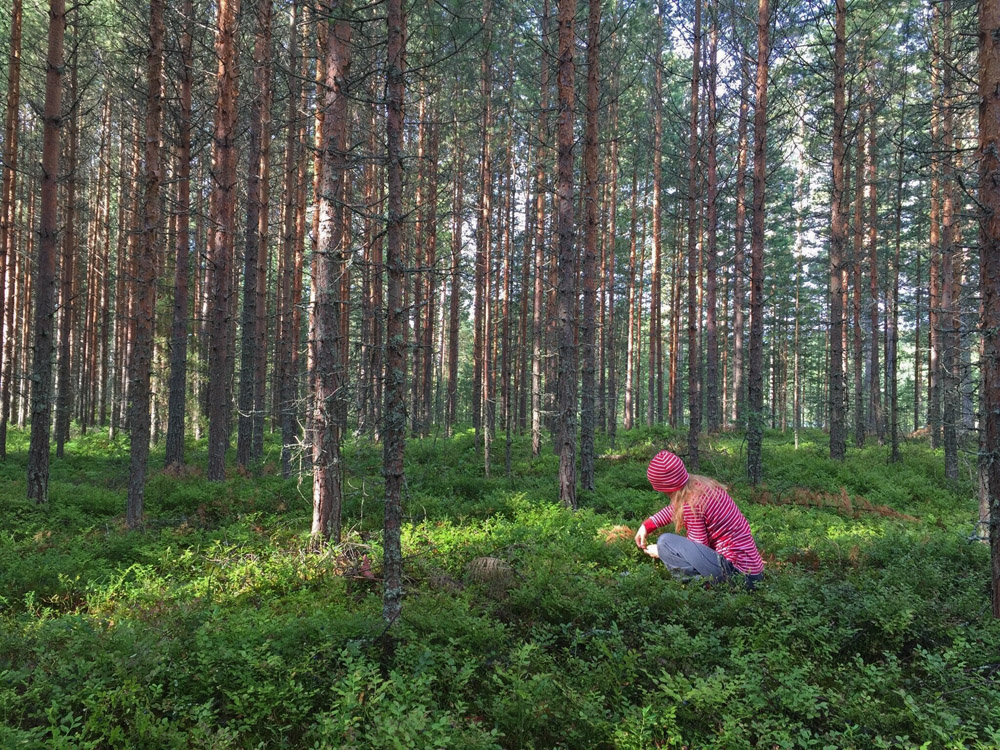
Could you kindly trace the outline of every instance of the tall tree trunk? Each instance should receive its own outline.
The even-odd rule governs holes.
[[[386,498],[384,532],[383,617],[389,626],[400,616],[402,600],[402,559],[400,541],[402,488],[404,480],[403,462],[405,449],[406,412],[402,378],[405,366],[405,352],[402,341],[406,312],[402,305],[402,288],[404,281],[402,234],[403,208],[402,197],[402,153],[405,53],[405,22],[401,0],[387,0],[387,92],[386,115],[388,174],[386,248],[388,318],[386,330],[385,404],[384,467]]]
[[[608,167],[610,174],[609,224],[606,238],[605,285],[606,289],[605,318],[602,336],[603,355],[602,359],[607,372],[606,428],[611,446],[615,446],[618,420],[619,382],[617,365],[616,330],[617,325],[615,283],[617,255],[617,233],[619,154],[619,106],[618,99],[620,92],[618,68],[612,73],[611,140]],[[617,49],[612,35],[612,53]]]
[[[295,409],[297,372],[293,369],[294,353],[293,349],[295,309],[293,290],[295,286],[296,251],[298,241],[296,235],[296,222],[298,213],[299,163],[303,160],[301,133],[301,113],[298,109],[301,90],[298,25],[300,4],[295,0],[289,10],[289,40],[287,130],[285,137],[285,172],[283,181],[284,201],[282,221],[281,258],[278,285],[279,312],[275,364],[279,419],[281,426],[281,472],[286,479],[292,474],[292,456],[296,436]]]
[[[719,383],[719,343],[717,327],[717,263],[718,201],[717,148],[717,63],[719,32],[719,9],[717,0],[711,4],[710,12],[711,20],[707,87],[707,158],[706,253],[707,257],[705,300],[706,375],[705,379],[707,428],[709,432],[715,433],[719,430],[722,418]]]
[[[914,388],[913,411],[913,428],[915,432],[921,426],[921,395],[923,378],[922,377],[922,361],[923,355],[921,345],[921,323],[923,318],[922,297],[922,286],[921,253],[918,248],[915,254],[915,270],[914,274],[916,291],[915,300],[914,361]]]
[[[289,95],[287,107],[287,131],[285,141],[283,228],[279,281],[279,316],[275,366],[282,440],[281,462],[283,477],[288,478],[291,474],[291,459],[296,436],[295,406],[297,373],[293,370],[293,324],[295,313],[293,298],[297,243],[296,230],[299,184],[299,163],[303,158],[301,146],[301,114],[298,109],[301,90],[299,39],[298,35],[299,1],[295,0],[291,4],[289,14]]]
[[[736,210],[734,231],[733,334],[732,419],[737,426],[744,426],[746,417],[745,413],[744,358],[745,310],[744,306],[745,294],[744,288],[745,270],[746,178],[748,159],[749,84],[750,80],[747,51],[740,49],[740,77],[741,83],[737,135]],[[734,17],[734,36],[738,37]]]
[[[341,443],[344,427],[342,420],[346,363],[342,358],[342,324],[341,275],[346,272],[347,253],[343,206],[347,177],[348,84],[351,64],[351,27],[348,2],[331,2],[324,54],[322,158],[317,210],[320,217],[316,251],[313,257],[312,276],[316,294],[311,304],[310,327],[311,370],[310,385],[312,406],[311,433],[313,484],[313,516],[311,533],[315,544],[340,541],[342,493]]]
[[[169,397],[165,463],[169,465],[184,463],[188,318],[190,307],[189,283],[190,269],[190,183],[193,58],[192,50],[194,19],[193,0],[185,0],[183,13],[185,26],[181,34],[180,49],[181,75],[179,97],[180,110],[178,114],[177,199],[176,213],[177,219],[175,274],[170,356]]]
[[[653,106],[654,111],[653,134],[653,194],[652,209],[653,255],[651,274],[648,364],[648,392],[646,410],[646,423],[650,426],[663,419],[664,404],[662,370],[662,320],[661,307],[662,257],[662,78],[663,37],[664,33],[663,20],[666,10],[665,2],[659,0],[658,5],[656,33],[656,54],[654,58],[654,73]]]
[[[18,395],[17,412],[17,424],[20,429],[24,429],[28,426],[29,413],[34,397],[29,373],[33,372],[34,363],[29,361],[30,344],[35,334],[32,322],[32,302],[35,298],[35,268],[37,264],[34,231],[27,231],[26,252],[22,255],[23,267],[20,276],[19,288],[23,290],[20,299],[16,329],[21,331],[18,360],[22,363],[19,368],[19,381],[23,383]],[[30,226],[35,226],[36,206],[41,200],[36,201],[36,194],[41,193],[32,186],[27,190],[29,207],[28,216]],[[38,182],[32,179],[31,183]]]
[[[830,455],[833,460],[843,460],[846,452],[846,430],[844,410],[844,357],[843,340],[844,332],[843,279],[844,257],[847,239],[847,218],[843,210],[843,200],[845,189],[845,108],[846,0],[836,0],[835,40],[834,45],[834,107],[831,212],[830,267],[830,352],[829,375]]]
[[[959,377],[958,334],[954,324],[958,302],[954,293],[955,278],[956,229],[955,225],[954,104],[952,97],[952,21],[951,0],[943,0],[940,6],[942,25],[941,34],[943,65],[942,78],[941,157],[941,298],[940,315],[943,382],[942,395],[942,421],[946,479],[958,480],[958,461]]]
[[[260,92],[261,103],[259,221],[257,236],[256,279],[256,317],[254,325],[256,357],[254,363],[254,401],[253,406],[254,420],[252,432],[251,460],[259,460],[263,455],[263,440],[266,405],[268,309],[267,305],[270,210],[271,111],[273,102],[273,75],[271,42],[273,9],[272,0],[264,0],[260,13],[267,15],[260,23],[264,27],[266,36],[262,81]]]
[[[525,224],[520,261],[521,265],[518,328],[516,348],[517,356],[516,390],[517,394],[517,433],[523,436],[528,424],[528,406],[530,398],[531,384],[529,373],[531,354],[531,341],[529,331],[530,302],[533,298],[532,279],[532,272],[534,265],[534,217],[532,212],[535,196],[532,190],[532,179],[533,163],[529,152],[523,160],[524,174],[524,209]],[[442,296],[441,305],[444,303],[444,284],[441,289]]]
[[[474,328],[473,424],[478,436],[484,425],[488,399],[489,344],[487,340],[489,329],[486,320],[489,308],[486,292],[490,263],[491,176],[490,132],[492,115],[491,100],[491,0],[485,0],[482,16],[485,33],[480,68],[480,91],[482,102],[482,119],[479,184],[479,210],[477,214],[476,244]],[[484,439],[485,467],[488,476],[489,470],[489,427],[487,426]]]
[[[149,454],[150,426],[151,367],[154,342],[156,280],[156,259],[160,220],[160,188],[162,180],[160,147],[162,104],[162,72],[164,37],[164,0],[151,0],[149,43],[147,58],[147,83],[148,87],[145,126],[143,216],[139,252],[135,260],[135,330],[129,366],[131,384],[129,390],[130,471],[126,513],[126,526],[134,530],[142,523],[144,488]]]
[[[209,301],[207,325],[209,338],[207,410],[209,426],[208,463],[207,478],[219,482],[225,478],[225,461],[230,439],[231,382],[234,365],[230,341],[232,337],[231,312],[233,289],[233,248],[236,193],[236,130],[238,83],[236,34],[240,0],[218,0],[218,34],[214,50],[218,63],[216,117],[212,144],[213,186],[210,198]]]
[[[376,282],[381,289],[381,276],[375,276],[373,257],[376,235],[381,236],[381,228],[377,226],[375,198],[377,192],[376,177],[379,173],[374,159],[369,159],[363,169],[362,199],[364,212],[362,280],[360,328],[360,356],[357,393],[358,435],[373,429],[371,416],[374,411],[374,402],[375,381],[380,379],[381,372],[374,367],[375,355],[374,337],[376,317],[381,317],[381,311],[374,306],[374,289]],[[369,113],[368,152],[373,155],[377,152],[377,110],[373,107]],[[374,102],[373,83],[369,83],[368,92]]]
[[[549,0],[544,0],[541,23],[540,84],[540,108],[535,173],[535,197],[536,207],[534,249],[534,278],[532,324],[532,455],[536,457],[540,453],[542,419],[543,322],[546,318],[544,314],[544,275],[546,214],[545,209],[546,180],[545,160],[548,132],[549,86],[549,55],[548,44]]]
[[[623,427],[630,431],[635,425],[635,387],[637,380],[636,370],[638,361],[636,346],[638,337],[636,332],[638,299],[641,295],[641,289],[637,295],[636,277],[637,265],[637,188],[638,160],[634,156],[630,203],[630,242],[627,302],[627,310],[628,316],[626,340],[626,379],[624,401]]]
[[[74,20],[72,53],[69,62],[69,82],[68,93],[71,109],[68,120],[65,173],[65,203],[63,207],[62,256],[59,272],[60,276],[59,330],[55,425],[56,457],[63,457],[65,444],[69,439],[73,400],[72,367],[77,301],[76,267],[77,243],[76,223],[77,179],[77,157],[79,138],[79,123],[77,95],[78,89],[78,58],[76,46],[79,36],[78,21]]]
[[[942,378],[941,367],[942,346],[940,317],[941,305],[941,157],[931,160],[930,200],[929,217],[928,348],[927,422],[932,449],[940,447],[941,441]],[[932,7],[931,31],[932,35],[930,139],[932,151],[938,154],[944,153],[941,143],[941,128],[942,106],[940,71],[942,65],[940,57],[941,42],[940,25],[940,3],[935,3]]]
[[[435,317],[437,229],[438,153],[439,143],[438,126],[435,118],[436,114],[432,105],[429,139],[428,168],[425,205],[424,263],[425,275],[423,339],[421,347],[423,353],[420,402],[421,406],[421,434],[425,435],[429,434],[433,412],[434,325]]]
[[[866,435],[864,414],[863,359],[864,337],[861,324],[862,306],[861,258],[863,251],[864,226],[863,221],[864,181],[864,168],[865,152],[863,135],[865,131],[864,108],[862,108],[857,125],[855,160],[855,179],[853,237],[853,253],[850,265],[851,287],[853,298],[852,320],[853,324],[852,331],[854,382],[854,422],[855,444],[858,448],[863,447]]]
[[[449,303],[448,374],[446,422],[449,436],[457,420],[457,399],[460,321],[460,267],[462,244],[463,185],[464,155],[461,139],[458,134],[457,116],[455,122],[455,152],[453,168],[454,174],[450,276],[451,290]]]
[[[886,360],[886,381],[889,387],[890,400],[889,407],[889,427],[891,451],[891,462],[896,463],[900,461],[899,443],[899,412],[897,376],[898,368],[898,335],[900,276],[900,255],[902,239],[902,210],[904,177],[903,168],[906,125],[907,87],[907,75],[904,67],[902,86],[902,97],[896,155],[896,195],[894,231],[895,237],[895,247],[892,265],[892,276],[891,307],[887,311],[888,343],[888,354]],[[915,375],[915,393],[919,393],[919,367]],[[919,322],[916,334],[917,361],[919,361]],[[919,407],[914,412],[914,429],[916,429]],[[920,315],[918,295],[916,316],[919,321]],[[920,289],[919,273],[916,288]],[[908,22],[904,28],[909,31]],[[919,253],[917,266],[919,271]]]
[[[766,141],[768,78],[770,45],[769,40],[769,0],[759,0],[758,35],[758,59],[755,89],[753,198],[753,212],[751,232],[751,308],[750,359],[748,393],[750,416],[747,438],[747,461],[748,477],[753,485],[759,484],[763,476],[762,455],[763,385],[763,254],[765,223]]]
[[[701,52],[701,0],[694,0],[693,55],[691,86],[688,167],[689,171],[687,197],[687,218],[688,342],[689,427],[687,443],[687,463],[692,471],[697,471],[699,466],[699,438],[702,422],[701,404],[700,343],[700,318],[698,301],[699,249],[699,216],[700,198],[698,194],[699,114],[700,58]]]
[[[594,490],[595,386],[595,357],[597,272],[598,194],[598,99],[601,8],[599,0],[590,0],[588,15],[586,118],[583,159],[585,176],[584,191],[583,312],[580,330],[582,354],[582,375],[580,449],[580,479],[583,489]]]
[[[878,235],[877,168],[876,115],[874,101],[874,83],[870,81],[868,97],[868,143],[866,155],[866,164],[869,210],[869,218],[867,238],[869,267],[870,300],[869,335],[870,345],[867,385],[869,399],[868,408],[868,431],[875,435],[880,445],[884,444],[885,435],[882,408],[879,351],[879,308]]]
[[[63,43],[66,21],[65,0],[50,0],[43,131],[41,200],[34,287],[34,351],[31,400],[31,434],[27,467],[27,498],[43,504],[48,501],[52,389],[53,320],[55,313],[55,257],[58,239],[58,195],[60,130],[62,121],[61,96],[63,61]]]
[[[269,86],[271,0],[257,0],[253,5],[257,23],[253,56],[253,78],[249,136],[246,222],[243,263],[243,302],[241,326],[241,357],[238,405],[237,463],[245,468],[252,458],[255,428],[258,424],[256,413],[257,360],[259,356],[257,331],[258,307],[258,254],[262,240],[260,230],[262,207],[261,193],[262,189],[261,170],[264,120],[270,116],[264,106]]]
[[[500,310],[500,360],[502,416],[505,433],[505,475],[510,479],[512,468],[511,424],[512,390],[512,349],[510,319],[511,299],[513,292],[512,251],[511,237],[514,211],[513,206],[513,179],[514,165],[513,142],[513,119],[509,116],[506,137],[506,162],[503,193],[503,207],[502,212],[503,222],[501,255],[502,273],[502,284]],[[508,117],[512,111],[512,104],[509,104]]]
[[[680,387],[681,335],[681,314],[682,280],[686,249],[685,243],[681,241],[681,229],[684,211],[682,199],[679,195],[675,204],[674,249],[671,276],[672,281],[669,299],[670,319],[669,374],[669,425],[675,429],[683,422],[684,400],[684,389]]]
[[[576,0],[558,0],[558,71],[557,78],[558,102],[556,211],[558,243],[558,309],[559,331],[558,372],[558,439],[560,499],[566,507],[576,509],[576,455],[577,383],[575,330],[576,326],[576,273],[574,237],[573,152],[574,59],[573,55]]]
[[[795,145],[796,163],[796,173],[794,202],[795,224],[795,240],[794,253],[796,264],[795,306],[793,340],[793,428],[795,449],[799,449],[799,441],[802,415],[801,411],[800,354],[800,336],[801,288],[804,245],[804,222],[806,207],[807,181],[805,151],[805,123],[804,119],[799,122],[798,138]],[[805,106],[805,101],[801,101],[801,106]]]
[[[796,255],[796,277],[795,308],[793,342],[793,376],[792,380],[793,394],[793,422],[794,444],[796,451],[799,447],[799,435],[801,423],[800,376],[800,301],[802,281],[802,255]]]
[[[133,152],[134,140],[125,122],[121,122],[119,138],[122,145],[119,156],[118,173],[119,179],[118,190],[120,197],[117,214],[118,237],[116,243],[115,280],[114,362],[112,368],[112,387],[109,435],[113,440],[122,426],[123,405],[126,389],[125,379],[121,375],[127,371],[127,361],[125,354],[128,341],[128,288],[126,284],[127,272],[128,245],[131,232],[126,229],[134,224],[134,208],[136,204],[136,191],[128,191],[125,185],[134,184],[138,181],[137,169],[139,160]]]
[[[2,180],[0,184],[0,321],[5,321],[5,336],[0,337],[0,370],[2,374],[2,406],[0,410],[0,460],[6,460],[7,428],[10,412],[13,342],[16,334],[13,325],[13,306],[17,298],[13,294],[17,267],[14,238],[15,232],[15,213],[17,181],[20,92],[21,41],[23,9],[21,0],[13,0],[11,10],[10,33],[10,49],[4,137]]]
[[[410,307],[412,314],[411,325],[414,339],[411,358],[410,399],[412,407],[410,411],[411,433],[415,438],[423,435],[421,398],[422,392],[421,380],[423,373],[422,361],[424,354],[422,349],[423,335],[424,280],[426,276],[424,254],[425,212],[428,164],[427,152],[428,134],[426,105],[428,96],[423,86],[418,94],[416,184],[412,191],[415,201],[413,211],[413,260],[409,277],[412,300]]]
[[[1000,6],[987,0],[979,0],[979,141],[978,146],[980,226],[980,283],[983,341],[983,376],[984,452],[989,452],[986,458],[990,514],[989,535],[991,554],[991,583],[992,615],[1000,620]]]

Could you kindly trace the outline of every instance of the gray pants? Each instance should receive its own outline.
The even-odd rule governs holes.
[[[713,583],[740,578],[745,579],[745,584],[748,589],[754,589],[762,574],[746,575],[737,570],[732,563],[707,546],[691,540],[684,536],[665,532],[657,538],[657,550],[659,558],[676,579],[686,581],[703,578]]]

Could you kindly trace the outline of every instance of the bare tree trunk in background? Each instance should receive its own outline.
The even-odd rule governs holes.
[[[31,434],[27,467],[27,498],[43,504],[48,501],[52,391],[53,319],[55,314],[55,256],[58,239],[58,202],[59,146],[62,117],[61,108],[61,84],[63,64],[63,43],[66,21],[65,0],[50,0],[43,131],[41,200],[34,287],[34,351],[31,400]]]
[[[7,108],[5,117],[2,180],[0,184],[0,324],[7,335],[0,340],[0,370],[2,374],[2,406],[0,410],[0,460],[6,460],[7,427],[10,416],[13,342],[15,337],[12,314],[16,298],[13,293],[17,267],[14,238],[15,234],[15,202],[17,183],[20,88],[21,44],[23,9],[21,0],[12,0],[10,30],[10,55],[8,65]]]
[[[707,430],[712,433],[718,432],[722,419],[719,380],[719,341],[717,327],[717,245],[718,223],[717,120],[717,66],[719,31],[719,9],[717,0],[710,7],[711,26],[710,31],[707,90],[707,172],[706,241],[705,252],[707,256],[705,300],[706,374],[706,402]]]
[[[269,84],[271,0],[258,0],[252,4],[257,23],[252,63],[253,69],[249,132],[246,222],[243,263],[243,304],[241,326],[241,355],[238,406],[237,464],[245,468],[252,459],[255,427],[259,424],[256,415],[256,363],[259,356],[256,323],[258,316],[258,255],[261,242],[260,223],[263,207],[261,197],[262,186],[261,163],[264,120],[270,116],[264,107]]]
[[[801,424],[801,410],[800,357],[800,315],[801,307],[800,302],[802,283],[802,255],[796,255],[796,278],[795,307],[793,341],[793,422],[794,444],[797,451],[800,444],[799,436]]]
[[[732,420],[737,427],[744,426],[745,421],[744,350],[745,319],[744,304],[746,204],[746,178],[748,159],[749,82],[750,78],[746,50],[740,50],[740,96],[737,135],[736,204],[734,234],[733,323],[732,408]],[[734,20],[734,37],[736,29]]]
[[[208,464],[207,479],[214,481],[224,480],[226,455],[230,439],[231,382],[234,364],[230,344],[232,331],[230,311],[233,293],[233,246],[236,193],[236,131],[238,82],[236,37],[240,0],[218,0],[218,35],[214,46],[218,65],[218,90],[212,150],[213,182],[209,208],[210,246],[208,250],[209,286],[207,326],[209,340],[207,410],[209,425]]]
[[[418,104],[417,127],[417,152],[414,172],[416,183],[410,190],[414,198],[412,232],[412,261],[408,279],[413,301],[408,306],[411,311],[411,323],[413,338],[410,363],[412,369],[409,383],[411,408],[410,413],[410,430],[413,437],[423,436],[421,396],[424,352],[422,348],[423,336],[424,281],[426,274],[424,255],[424,236],[426,229],[426,217],[425,213],[428,164],[427,150],[428,138],[428,116],[426,110],[428,97],[426,87],[422,86],[417,95]]]
[[[144,491],[149,452],[150,422],[151,369],[154,340],[156,285],[156,259],[161,217],[160,207],[161,165],[162,72],[164,39],[164,0],[150,0],[149,44],[147,59],[147,83],[148,87],[145,126],[143,217],[139,251],[135,260],[135,331],[129,365],[131,383],[129,393],[130,468],[125,524],[130,530],[139,527],[142,522]]]
[[[682,280],[686,249],[685,243],[681,241],[681,229],[683,222],[683,199],[679,194],[675,202],[674,243],[673,261],[670,276],[672,280],[668,305],[670,312],[669,383],[668,420],[671,427],[676,428],[683,423],[684,399],[684,390],[680,385],[680,364],[682,351],[681,338],[681,314]]]
[[[928,318],[928,366],[927,423],[932,448],[941,447],[941,396],[942,384],[941,361],[942,350],[940,317],[941,305],[941,154],[943,150],[941,143],[941,127],[942,107],[940,69],[942,64],[940,57],[941,42],[940,35],[940,4],[935,2],[932,6],[931,33],[931,96],[930,131],[931,149],[934,154],[930,166],[931,175],[930,184]]]
[[[406,312],[401,304],[405,270],[403,266],[402,223],[403,217],[402,154],[405,53],[405,21],[402,9],[402,0],[387,0],[387,93],[386,114],[388,177],[388,218],[386,234],[387,304],[385,395],[384,469],[386,498],[384,531],[383,618],[389,626],[400,616],[402,602],[401,507],[403,485],[406,417],[403,378],[405,363],[405,352],[402,343]],[[387,639],[386,654],[392,656],[391,639]]]
[[[574,238],[573,147],[574,64],[573,53],[576,0],[558,0],[558,72],[557,76],[558,104],[556,204],[558,245],[558,315],[559,321],[558,392],[558,442],[560,499],[566,507],[576,509],[576,455],[577,383],[575,330],[576,324],[576,272]]]
[[[474,322],[473,426],[477,432],[477,438],[485,425],[484,446],[486,474],[489,475],[489,428],[486,424],[485,412],[488,407],[488,394],[489,344],[487,340],[489,332],[486,322],[489,306],[486,296],[487,277],[490,269],[490,258],[491,172],[490,131],[492,115],[491,100],[491,38],[490,27],[491,0],[485,1],[482,14],[483,26],[485,31],[480,70],[480,92],[483,105],[480,159],[479,188],[479,209],[477,213]]]
[[[65,203],[63,207],[62,256],[59,272],[60,277],[59,330],[55,423],[56,457],[63,457],[65,444],[69,439],[73,400],[72,365],[77,302],[76,267],[77,243],[76,219],[77,183],[77,155],[79,142],[78,65],[76,45],[79,34],[78,21],[74,19],[72,36],[74,43],[70,47],[72,54],[69,61],[69,84],[67,92],[71,109],[69,113],[64,171],[65,175]],[[66,13],[74,12],[72,6]]]
[[[635,425],[635,386],[638,378],[636,372],[638,357],[636,350],[637,336],[636,328],[637,306],[641,303],[638,299],[636,281],[637,261],[637,193],[638,159],[634,158],[630,202],[630,245],[627,302],[628,310],[626,344],[626,379],[624,401],[623,425],[626,430],[631,430]]]
[[[700,61],[701,49],[701,0],[695,0],[694,9],[692,78],[691,83],[688,167],[687,209],[688,351],[689,423],[687,445],[687,464],[691,471],[697,472],[699,465],[699,438],[702,422],[701,404],[700,343],[700,318],[698,300],[699,286],[699,214],[700,198],[698,194],[699,112]],[[758,217],[754,213],[754,227]],[[758,109],[762,106],[758,99]],[[757,176],[755,160],[755,180]]]
[[[26,234],[26,252],[21,257],[23,268],[20,274],[19,290],[23,291],[18,308],[16,328],[21,331],[19,346],[19,380],[23,384],[17,400],[17,424],[20,429],[24,429],[28,426],[29,413],[33,400],[31,380],[29,373],[33,372],[34,363],[29,360],[30,343],[33,339],[35,332],[32,323],[32,302],[35,298],[34,293],[35,285],[36,233],[29,230]],[[32,188],[37,180],[30,180],[31,185],[28,190],[28,219],[30,227],[36,225],[36,207],[40,201],[36,201],[36,195],[41,191]]]
[[[373,238],[367,250],[369,261],[369,309],[373,310],[371,324],[371,352],[369,370],[372,374],[367,422],[372,425],[375,441],[380,440],[384,397],[382,375],[385,359],[384,274],[384,245],[385,235],[378,220],[385,200],[385,179],[381,159],[372,164],[372,179],[375,184],[372,189],[372,207],[378,206],[377,212],[369,210],[373,215],[372,230]],[[373,106],[371,113],[370,153],[374,154],[378,152],[376,137],[379,109]]]
[[[531,384],[530,378],[531,340],[529,332],[530,304],[533,298],[532,273],[534,266],[534,222],[533,209],[535,196],[532,190],[532,179],[533,163],[529,152],[524,155],[522,163],[524,170],[524,230],[521,255],[518,332],[516,344],[517,360],[516,386],[517,398],[517,433],[522,436],[527,429]],[[442,296],[444,293],[444,285],[442,285]],[[532,131],[538,126],[532,126]]]
[[[1000,6],[988,0],[980,0],[978,8],[979,26],[979,142],[978,146],[980,226],[980,289],[982,304],[983,358],[984,450],[989,492],[992,615],[1000,620]]]
[[[376,217],[378,209],[376,205],[378,167],[374,156],[378,149],[376,108],[372,107],[368,114],[367,158],[362,173],[362,200],[363,222],[359,337],[360,341],[356,398],[358,419],[356,433],[360,435],[374,429],[373,421],[375,381],[382,379],[380,371],[374,367],[375,355],[374,339],[376,318],[381,318],[381,310],[375,308],[373,291],[376,281],[381,289],[382,277],[375,274],[373,257],[376,235],[381,236],[381,228]],[[375,102],[374,81],[368,83],[367,95]]]
[[[922,300],[922,286],[921,253],[918,248],[915,254],[915,262],[914,283],[916,290],[915,298],[914,363],[914,388],[913,411],[913,427],[914,431],[919,429],[921,422],[922,360],[923,356],[921,344]]]
[[[844,257],[847,238],[847,218],[843,211],[845,150],[845,110],[846,0],[836,0],[835,40],[834,45],[834,107],[831,212],[830,265],[830,346],[829,381],[830,455],[833,460],[843,460],[846,452],[846,431],[844,405],[843,337],[844,333],[843,278]]]
[[[620,77],[617,66],[612,74],[611,141],[608,165],[610,184],[609,224],[606,239],[605,285],[606,289],[605,318],[602,336],[603,355],[602,360],[607,371],[606,428],[611,446],[615,445],[617,436],[619,379],[616,365],[619,361],[616,337],[616,288],[615,284],[616,268],[619,159],[619,115]],[[611,43],[612,55],[616,47],[612,34]]]
[[[272,26],[273,9],[272,0],[264,0],[260,13],[267,16],[260,21],[265,39],[262,81],[260,88],[261,109],[260,138],[260,178],[256,268],[256,317],[254,325],[256,357],[254,363],[253,436],[250,455],[251,460],[259,460],[263,455],[263,442],[266,401],[268,347],[267,334],[268,315],[267,302],[270,208],[271,111],[273,103]]]
[[[942,26],[941,35],[943,64],[942,91],[941,146],[942,150],[941,171],[942,208],[941,217],[941,298],[940,315],[943,382],[942,395],[942,417],[945,476],[950,480],[957,480],[959,471],[958,460],[959,379],[958,332],[955,327],[957,299],[955,295],[956,211],[955,205],[954,102],[952,96],[952,21],[951,0],[942,0],[940,7]]]
[[[548,46],[549,0],[544,0],[543,12],[541,17],[540,92],[540,109],[535,173],[536,207],[534,249],[534,278],[532,324],[532,407],[532,456],[539,456],[541,442],[542,414],[543,323],[545,319],[543,307],[546,214],[545,209],[545,152],[548,134],[549,84],[549,55]]]
[[[583,489],[594,490],[595,388],[595,360],[597,272],[598,194],[598,149],[599,57],[601,6],[597,0],[590,0],[588,16],[586,118],[583,161],[584,165],[584,231],[583,254],[583,311],[580,329],[582,372],[580,451],[580,480]]]
[[[514,218],[513,198],[514,190],[513,183],[514,173],[513,133],[512,102],[508,101],[508,123],[505,148],[505,173],[503,183],[502,234],[500,259],[501,267],[500,320],[500,365],[502,417],[505,433],[505,476],[510,478],[512,467],[512,450],[511,441],[512,419],[512,348],[510,319],[511,299],[513,293],[512,248],[511,237]],[[508,80],[508,90],[513,90],[511,70]]]
[[[288,478],[291,474],[291,459],[296,437],[295,403],[297,374],[293,368],[293,350],[295,307],[293,293],[296,264],[296,222],[298,210],[299,174],[299,163],[302,159],[300,112],[298,108],[301,95],[300,56],[298,31],[299,1],[295,0],[290,5],[289,26],[289,61],[288,65],[289,95],[287,106],[287,131],[285,140],[283,230],[279,285],[279,316],[275,366],[282,440],[281,464],[283,477]]]
[[[189,285],[191,252],[189,235],[190,209],[191,118],[192,114],[193,60],[192,48],[194,20],[193,0],[185,0],[183,14],[185,26],[181,34],[180,47],[180,59],[181,75],[179,91],[177,179],[177,214],[176,257],[170,355],[169,394],[165,465],[183,464],[186,402],[187,343],[190,304]]]
[[[651,274],[651,293],[649,311],[648,389],[646,409],[646,424],[652,425],[663,419],[664,401],[662,371],[662,317],[661,313],[662,251],[662,92],[663,18],[666,11],[666,3],[659,0],[658,5],[656,35],[656,54],[654,58],[654,88],[652,93],[654,114],[653,129],[653,192],[652,209],[653,255]]]
[[[903,171],[906,124],[907,89],[907,75],[904,68],[902,84],[902,91],[896,159],[895,247],[891,271],[892,277],[891,308],[887,310],[888,344],[888,355],[886,359],[886,381],[889,386],[890,401],[889,408],[889,427],[891,451],[890,462],[895,463],[900,462],[899,441],[899,412],[897,376],[898,370],[898,334],[900,277],[900,254],[902,239],[902,211],[904,176]],[[916,333],[916,358],[919,363],[919,320],[920,316],[918,291],[916,317],[918,322]],[[919,393],[920,383],[918,365],[915,377],[915,393]],[[921,283],[919,277],[919,252],[917,262],[918,276],[916,285],[919,291]],[[914,429],[916,429],[919,409],[914,410]]]
[[[874,100],[874,83],[869,81],[868,108],[868,144],[866,156],[866,164],[869,208],[869,218],[867,240],[868,248],[870,295],[869,341],[871,341],[867,385],[869,401],[868,406],[868,431],[876,435],[879,445],[884,445],[885,440],[884,419],[881,395],[881,386],[879,352],[879,307],[878,234],[877,167],[876,114]],[[864,134],[859,133],[859,139]]]
[[[769,0],[759,0],[758,35],[758,59],[755,89],[753,201],[751,243],[751,306],[750,361],[748,391],[750,418],[747,434],[747,471],[751,484],[756,485],[762,480],[763,396],[763,259],[765,222],[766,148],[767,107],[769,56]]]
[[[864,109],[863,105],[859,112],[855,149],[855,182],[853,228],[853,254],[849,265],[851,278],[851,291],[853,299],[852,318],[853,369],[854,391],[854,422],[855,446],[861,448],[864,444],[866,435],[864,414],[863,361],[864,336],[861,325],[862,290],[861,271],[861,262],[864,232],[863,217],[864,185],[864,168],[865,152],[863,135],[865,131]]]
[[[112,368],[112,386],[109,437],[115,439],[123,423],[123,408],[127,387],[122,376],[127,370],[127,360],[125,356],[128,342],[128,288],[126,284],[129,237],[131,233],[128,228],[132,226],[138,193],[132,189],[130,196],[126,186],[138,182],[138,161],[133,150],[134,140],[124,121],[119,132],[121,146],[118,168],[118,186],[120,198],[117,214],[118,235],[116,244],[115,279],[114,362]]]
[[[324,74],[322,106],[324,110],[320,188],[318,196],[319,230],[312,271],[315,295],[311,302],[310,329],[310,347],[313,354],[309,376],[312,400],[311,439],[313,483],[313,515],[311,533],[315,545],[331,541],[339,544],[341,531],[342,485],[341,443],[345,425],[342,420],[346,363],[342,358],[342,320],[341,277],[346,271],[347,249],[343,207],[347,178],[348,85],[351,63],[351,27],[348,3],[334,0],[324,9],[329,15],[323,64]]]
[[[458,136],[458,124],[457,117],[454,125],[456,132],[456,142],[453,168],[454,174],[450,278],[451,290],[449,303],[448,374],[446,420],[447,431],[450,436],[457,418],[457,394],[460,322],[460,267],[462,244],[463,206],[463,186],[464,154],[461,140]]]
[[[793,420],[794,445],[797,451],[800,445],[801,409],[800,357],[800,328],[802,273],[804,245],[804,221],[806,209],[807,180],[805,146],[805,120],[800,118],[797,141],[795,145],[795,162],[796,176],[793,208],[795,216],[795,236],[794,255],[796,262],[796,276],[793,342]],[[804,99],[800,105],[806,105]]]
[[[438,167],[439,133],[435,110],[432,102],[431,113],[432,121],[430,125],[428,164],[429,171],[425,207],[426,213],[424,247],[425,283],[425,302],[422,349],[423,353],[422,393],[420,397],[422,434],[429,435],[434,413],[433,400],[434,327],[436,313],[435,302],[436,293],[437,233]]]

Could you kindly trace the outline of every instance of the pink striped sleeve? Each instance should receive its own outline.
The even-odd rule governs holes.
[[[669,525],[672,520],[672,507],[668,505],[646,520],[644,523],[647,532],[652,532],[659,528]]]

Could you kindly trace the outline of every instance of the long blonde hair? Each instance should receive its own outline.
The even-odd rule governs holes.
[[[676,530],[679,534],[684,531],[685,525],[683,510],[685,506],[693,510],[701,507],[707,494],[716,489],[727,491],[726,486],[714,479],[700,475],[691,474],[686,484],[681,488],[670,495],[671,501],[672,518]]]

